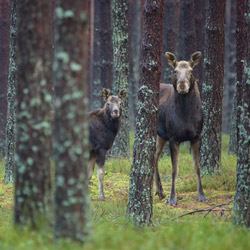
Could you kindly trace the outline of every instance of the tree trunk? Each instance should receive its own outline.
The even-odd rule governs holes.
[[[68,237],[84,242],[88,233],[89,217],[89,199],[88,188],[87,165],[89,155],[88,138],[88,123],[87,119],[88,105],[87,63],[88,55],[88,35],[87,16],[88,10],[87,1],[77,0],[73,1],[69,0],[61,0],[56,10],[56,23],[55,46],[56,50],[54,67],[54,71],[56,79],[55,90],[55,116],[53,145],[56,170],[55,185],[55,238]]]
[[[111,0],[95,0],[94,4],[95,8],[94,21],[95,19],[94,28],[94,44],[93,67],[92,77],[91,92],[91,109],[99,108],[103,106],[102,89],[105,88],[112,89],[112,61],[113,57],[112,40],[111,17]]]
[[[16,99],[16,73],[17,75],[16,68],[16,27],[17,19],[16,0],[11,0],[11,11],[10,34],[10,53],[9,64],[8,87],[7,99],[8,105],[7,113],[6,136],[6,150],[5,169],[4,184],[14,184],[14,168],[15,142],[15,134],[16,112],[16,107],[15,103]]]
[[[240,116],[241,116],[239,108],[240,107],[242,106],[242,97],[243,93],[242,86],[242,80],[244,65],[243,63],[245,59],[245,47],[249,46],[246,42],[246,40],[241,38],[246,34],[245,19],[244,15],[245,13],[245,6],[246,2],[243,0],[244,1],[238,0],[240,1],[236,1],[236,28],[237,26],[236,33],[236,80],[234,102],[234,108],[232,116],[232,121],[233,119],[232,125],[230,143],[230,152],[238,154],[237,153],[239,145],[239,130]]]
[[[244,225],[248,228],[250,228],[250,177],[250,145],[249,147],[250,139],[250,77],[250,51],[249,46],[246,46],[242,52],[244,51],[244,55],[246,55],[244,63],[244,71],[242,79],[242,101],[239,108],[240,112],[240,118],[238,127],[239,129],[239,142],[237,164],[237,173],[236,188],[234,202],[234,223],[240,225]],[[244,1],[245,6],[242,5],[242,19],[246,21],[241,23],[242,26],[237,26],[237,29],[242,28],[245,22],[245,28],[246,33],[242,33],[241,41],[242,40],[246,41],[246,44],[250,45],[250,0]],[[242,0],[237,2],[243,2]]]
[[[51,126],[50,118],[51,100],[51,33],[50,27],[51,13],[50,11],[51,7],[50,1],[38,0],[40,1],[26,0],[21,1],[17,1],[18,21],[17,28],[18,32],[17,43],[17,65],[18,69],[17,78],[17,119],[16,128],[17,132],[16,141],[16,159],[15,164],[16,168],[15,191],[15,213],[14,218],[16,224],[24,224],[30,221],[33,226],[37,226],[41,217],[48,217],[48,210],[50,201],[51,189],[50,162],[50,148]]]
[[[236,74],[235,69],[235,49],[236,51],[235,44],[236,40],[235,39],[235,2],[234,0],[227,0],[226,11],[227,12],[226,17],[226,33],[225,37],[228,39],[225,39],[225,62],[224,73],[225,71],[224,80],[224,88],[223,103],[223,107],[222,132],[228,134],[230,133],[230,129],[231,121],[233,106],[233,99],[235,84],[235,78]]]
[[[221,136],[222,114],[223,77],[224,71],[224,43],[225,35],[224,37],[225,14],[225,0],[220,1],[214,0],[208,0],[208,7],[206,19],[206,25],[205,29],[206,35],[206,48],[204,58],[204,80],[202,88],[203,92],[202,96],[203,116],[204,121],[203,126],[201,152],[201,168],[203,172],[212,173],[220,169],[221,151]]]
[[[172,68],[168,65],[165,56],[165,52],[169,51],[170,52],[176,55],[177,53],[177,42],[178,38],[179,22],[180,4],[180,0],[176,1],[177,0],[166,0],[165,3],[164,26],[163,24],[164,31],[163,29],[163,52],[161,56],[162,60],[162,82],[167,83],[172,83],[173,76],[173,72]]]
[[[138,92],[138,109],[136,127],[136,131],[132,164],[131,169],[130,177],[129,198],[127,208],[127,213],[131,221],[137,226],[152,225],[153,205],[152,189],[154,166],[154,156],[156,144],[157,126],[157,119],[159,103],[159,85],[161,74],[161,60],[162,38],[163,23],[164,1],[147,0],[144,7],[143,16],[143,27],[141,51],[142,55],[141,60],[141,69],[140,88]]]
[[[127,0],[112,0],[112,12],[113,34],[113,54],[114,58],[113,60],[114,64],[113,69],[113,89],[115,95],[122,89],[128,89],[129,72],[128,55],[129,51],[128,36],[128,9]],[[111,150],[111,155],[129,157],[130,153],[129,142],[129,117],[128,94],[122,103],[122,116],[121,125]]]
[[[128,29],[129,35],[129,90],[129,109],[130,125],[130,129],[134,131],[135,129],[136,114],[137,94],[139,84],[140,68],[140,55],[141,33],[141,0],[136,1],[130,0],[129,3],[129,31]]]
[[[8,0],[0,0],[0,70],[0,125],[0,156],[5,154],[6,143],[6,134],[7,112],[7,91],[8,80],[9,58],[9,42],[10,34],[9,36],[10,12],[10,1]]]

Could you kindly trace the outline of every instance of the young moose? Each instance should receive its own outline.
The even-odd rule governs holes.
[[[175,74],[172,85],[168,84],[160,84],[160,98],[157,137],[157,142],[155,158],[156,161],[155,168],[156,195],[157,193],[162,200],[165,196],[162,187],[158,167],[158,160],[166,144],[166,141],[169,141],[170,150],[172,165],[172,182],[171,193],[167,203],[170,205],[177,205],[176,188],[175,184],[178,170],[179,146],[181,142],[190,141],[193,160],[194,164],[193,164],[197,179],[198,200],[202,202],[206,202],[206,200],[201,183],[199,157],[200,157],[201,135],[202,127],[203,123],[201,101],[198,87],[192,72],[193,68],[198,64],[201,56],[201,52],[197,52],[192,55],[189,61],[177,61],[176,56],[170,52],[166,52],[165,56],[168,63],[170,65],[174,68]]]
[[[120,90],[118,96],[111,95],[111,94],[107,89],[103,89],[102,94],[105,101],[105,104],[103,108],[97,109],[92,111],[88,114],[89,126],[90,155],[88,165],[88,176],[90,180],[92,176],[94,171],[95,162],[97,165],[97,171],[99,186],[99,200],[104,201],[105,199],[103,190],[104,168],[106,153],[112,146],[117,133],[120,126],[122,110],[121,109],[121,102],[126,96],[126,90],[124,89]]]

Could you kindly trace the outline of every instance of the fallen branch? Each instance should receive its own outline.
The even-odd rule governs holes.
[[[193,214],[201,212],[208,212],[205,216],[216,208],[228,205],[234,201],[232,200],[228,201],[230,202],[220,204],[209,208],[200,209],[194,210],[189,212],[173,218],[169,220],[172,221],[182,217]]]

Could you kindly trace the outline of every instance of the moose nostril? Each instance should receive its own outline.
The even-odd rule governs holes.
[[[118,112],[118,110],[113,110],[113,111],[116,115]]]

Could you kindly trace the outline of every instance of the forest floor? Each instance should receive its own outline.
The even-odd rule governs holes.
[[[181,145],[179,168],[179,176],[176,184],[177,188],[178,204],[174,206],[170,206],[159,200],[157,196],[154,196],[154,226],[140,230],[134,230],[125,217],[128,198],[129,182],[129,175],[132,159],[109,159],[105,166],[104,190],[106,198],[105,202],[98,202],[98,183],[96,171],[92,178],[92,184],[88,187],[90,188],[93,231],[86,243],[84,249],[208,249],[250,249],[249,232],[243,228],[238,228],[232,225],[234,188],[236,179],[236,156],[227,154],[229,137],[223,135],[222,158],[221,171],[213,175],[202,177],[203,187],[208,203],[201,203],[196,200],[197,193],[196,180],[192,165],[192,158],[189,152],[189,144]],[[3,161],[0,170],[0,249],[83,249],[83,247],[68,240],[63,240],[56,243],[53,240],[53,228],[47,229],[42,232],[31,232],[28,228],[20,233],[13,228],[13,185],[3,185]],[[159,167],[165,193],[169,196],[171,185],[171,162],[169,156],[165,155],[160,160]]]

